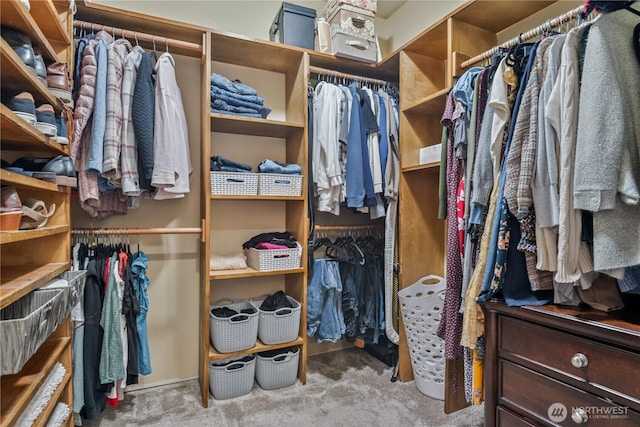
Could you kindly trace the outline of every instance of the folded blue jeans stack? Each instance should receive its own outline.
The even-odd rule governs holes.
[[[250,173],[252,170],[252,166],[247,164],[235,161],[218,155],[215,155],[210,158],[210,171],[216,171],[233,172]]]
[[[215,113],[239,115],[247,117],[260,118],[266,118],[272,109],[264,106],[264,99],[257,95],[257,91],[253,88],[239,81],[231,81],[226,77],[216,73],[211,73],[211,111]]]
[[[286,174],[296,175],[300,175],[302,170],[301,166],[297,164],[293,164],[283,163],[275,161],[268,159],[264,159],[258,166],[258,171],[261,173]]]

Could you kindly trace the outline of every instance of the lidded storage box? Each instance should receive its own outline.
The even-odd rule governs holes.
[[[353,7],[369,11],[375,14],[377,11],[377,0],[329,0],[328,3],[327,10],[333,9],[345,6],[349,7]]]
[[[326,10],[325,15],[327,20],[330,24],[330,32],[333,38],[337,33],[342,33],[346,35],[360,38],[375,42],[375,14],[364,9],[360,9],[350,6],[342,6],[332,10]]]
[[[35,290],[9,305],[0,311],[0,334],[2,338],[1,355],[1,375],[9,375],[18,373],[39,348],[64,320],[68,314],[64,292],[60,288],[50,290]]]
[[[314,50],[315,32],[315,23],[316,13],[315,9],[305,7],[286,2],[283,2],[270,28],[270,40],[277,42],[309,49]]]

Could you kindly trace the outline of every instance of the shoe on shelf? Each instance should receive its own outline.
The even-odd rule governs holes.
[[[55,174],[55,182],[59,185],[74,187],[77,187],[77,180],[76,173],[71,157],[60,155],[52,159],[42,168],[40,173],[51,173]],[[35,177],[38,174],[34,174]]]
[[[55,138],[58,143],[62,145],[68,145],[69,143],[67,128],[66,121],[64,116],[62,113],[56,117],[56,128],[57,126],[56,138]]]
[[[28,229],[36,229],[44,227],[51,216],[55,213],[56,206],[53,202],[48,210],[45,203],[45,202],[28,196],[24,201],[21,211],[21,218],[19,226],[19,229],[23,230]]]
[[[47,79],[47,72],[43,57],[40,53],[36,53],[34,57],[35,63],[35,70],[39,80],[47,87],[48,86]]]
[[[41,104],[36,110],[36,115],[37,121],[36,126],[40,132],[48,136],[55,138],[57,135],[57,131],[56,120],[54,111],[53,107],[49,104]]]
[[[20,220],[22,213],[22,203],[15,187],[10,185],[0,187],[0,231],[17,231],[19,228]]]
[[[28,0],[20,0],[20,3],[24,6],[28,13],[30,10],[30,1]]]
[[[21,33],[7,27],[1,27],[1,36],[12,48],[20,58],[25,65],[35,74],[35,54],[29,37]]]
[[[13,111],[16,115],[30,124],[36,126],[37,120],[35,102],[33,96],[28,92],[22,92],[3,102],[7,107]]]
[[[73,107],[72,89],[70,75],[66,63],[59,62],[55,62],[46,67],[48,87],[51,93],[63,100],[63,102]]]

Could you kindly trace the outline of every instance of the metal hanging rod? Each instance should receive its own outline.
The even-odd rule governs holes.
[[[501,49],[507,49],[528,40],[535,38],[556,27],[580,17],[584,11],[584,6],[579,6],[563,14],[550,20],[526,32],[522,33],[517,36],[470,59],[463,62],[462,61],[461,68],[466,68],[473,64],[478,63],[493,56],[497,52]]]
[[[78,20],[74,20],[73,25],[75,27],[91,31],[91,32],[103,30],[115,36],[120,36],[124,38],[136,40],[134,41],[144,41],[153,44],[155,51],[156,42],[165,46],[165,50],[169,51],[171,47],[184,50],[198,52],[202,53],[203,49],[203,45],[185,41],[140,32],[127,30],[110,26]]]
[[[395,85],[395,83],[373,78],[359,76],[351,74],[336,71],[315,66],[310,66],[308,70],[312,73],[315,73],[319,75],[328,75],[351,80],[356,81],[361,81],[381,85]]]
[[[192,228],[74,228],[70,231],[72,235],[96,236],[99,235],[141,235],[164,234],[202,234],[202,228],[198,227],[194,227]]]
[[[380,223],[378,224],[351,225],[346,225],[324,226],[321,225],[313,227],[315,231],[334,231],[357,230],[373,230],[377,229],[384,228],[385,223]]]

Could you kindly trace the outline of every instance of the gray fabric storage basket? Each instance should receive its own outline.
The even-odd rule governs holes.
[[[298,337],[300,321],[301,304],[287,294],[287,298],[293,307],[293,308],[284,307],[274,311],[265,311],[260,309],[261,304],[268,295],[265,295],[251,300],[251,304],[257,309],[259,314],[258,329],[258,337],[263,344],[270,345],[280,344],[293,341]]]
[[[256,358],[253,354],[251,361],[235,361],[224,366],[214,366],[213,363],[223,363],[227,360],[231,361],[232,359],[223,359],[209,364],[209,387],[211,392],[215,399],[221,400],[235,398],[250,393],[253,387],[256,367]]]
[[[223,299],[215,302],[210,306],[210,339],[212,344],[217,351],[221,353],[229,353],[249,349],[255,346],[257,338],[258,326],[258,311],[252,304],[247,301],[242,301],[227,299]],[[227,307],[239,313],[228,318],[214,316],[211,312],[211,310],[220,307]],[[252,314],[240,313],[241,310],[250,308],[256,311]],[[243,320],[236,320],[245,315],[247,318]]]
[[[41,289],[61,289],[64,294],[64,305],[67,309],[69,313],[84,297],[84,288],[86,281],[86,270],[79,271],[67,271],[58,276],[57,279],[62,279],[67,281],[67,285],[61,285],[54,281],[50,282],[51,284],[44,285]]]
[[[56,329],[59,324],[63,321],[67,313],[65,305],[64,292],[58,289],[50,290],[36,290],[26,295],[0,311],[0,334],[2,338],[1,355],[1,375],[9,375],[18,373],[39,348]]]
[[[297,378],[300,350],[297,346],[294,351],[283,349],[283,352],[269,357],[261,356],[265,353],[258,353],[256,365],[256,380],[262,389],[270,390],[289,386],[294,384]]]

